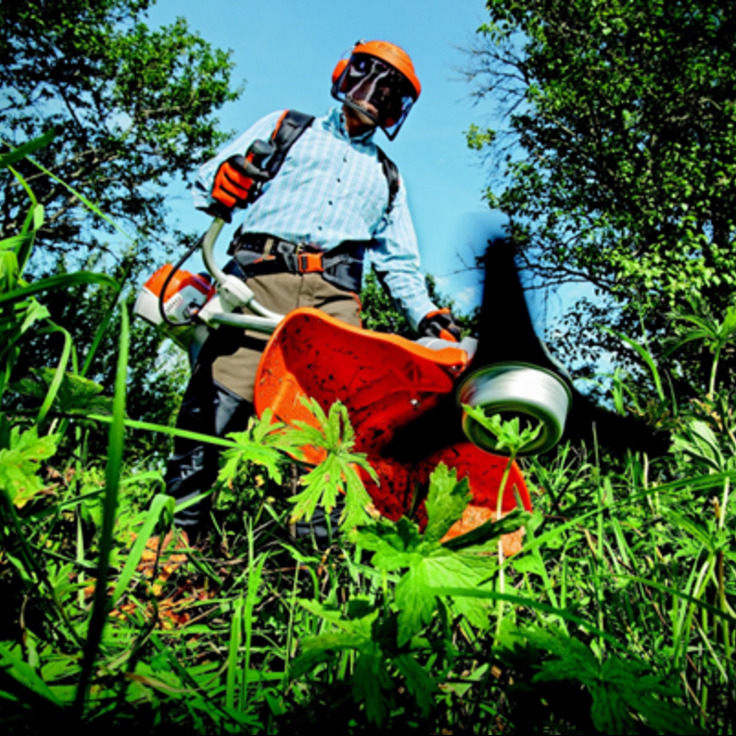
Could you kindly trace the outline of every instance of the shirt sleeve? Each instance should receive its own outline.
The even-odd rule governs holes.
[[[402,180],[391,212],[384,218],[375,235],[375,244],[371,251],[371,262],[378,276],[388,289],[396,305],[406,316],[415,330],[422,318],[438,308],[429,298],[425,278],[420,269],[420,259],[416,234],[408,205],[406,191]]]
[[[227,144],[216,156],[205,163],[199,170],[192,189],[192,194],[195,208],[205,210],[215,202],[210,195],[216,173],[221,163],[233,155],[243,155],[254,141],[258,139],[269,140],[277,122],[283,111],[276,111],[260,119],[244,132]]]

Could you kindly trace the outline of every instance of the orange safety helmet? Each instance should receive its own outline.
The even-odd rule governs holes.
[[[332,96],[374,120],[390,139],[394,138],[421,92],[421,85],[417,77],[410,56],[397,45],[384,41],[360,41],[353,47],[350,57],[339,61],[332,73]]]

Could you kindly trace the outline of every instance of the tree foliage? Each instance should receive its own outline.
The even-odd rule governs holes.
[[[500,192],[488,192],[489,202],[510,216],[527,258],[550,284],[585,279],[621,306],[622,310],[600,309],[595,317],[636,335],[642,319],[649,335],[667,334],[669,311],[685,308],[694,295],[703,296],[718,314],[728,306],[736,284],[734,233],[736,226],[736,103],[733,92],[736,87],[736,7],[718,0],[664,2],[660,0],[594,1],[488,0],[489,21],[481,27],[470,70],[479,95],[500,102],[509,127],[505,133],[473,127],[468,143],[491,152],[506,185]],[[567,348],[580,347],[577,332]]]
[[[34,147],[33,161],[14,156],[16,176],[5,175],[0,183],[0,239],[22,232],[30,193],[42,218],[33,233],[35,248],[31,267],[36,278],[45,273],[67,273],[81,266],[114,275],[123,290],[119,296],[81,284],[47,296],[46,305],[59,330],[49,333],[27,333],[27,347],[15,367],[13,380],[44,381],[45,373],[29,369],[57,365],[63,335],[69,334],[80,355],[86,355],[99,339],[87,376],[108,389],[114,384],[118,337],[114,329],[98,334],[120,299],[132,311],[131,285],[151,265],[150,252],[155,248],[159,259],[167,230],[166,185],[185,177],[220,145],[228,133],[218,130],[217,109],[240,94],[231,89],[231,54],[217,49],[189,30],[183,18],[166,27],[151,30],[144,21],[153,0],[62,0],[58,2],[6,0],[0,7],[0,154],[45,135],[50,145]],[[182,385],[181,366],[167,354],[160,334],[137,320],[132,325],[129,416],[167,424],[178,405]]]
[[[65,0],[53,3],[40,0],[6,0],[0,8],[0,135],[4,147],[14,147],[53,129],[57,133],[53,144],[40,152],[35,160],[55,176],[51,176],[27,162],[21,170],[47,214],[44,226],[37,234],[38,243],[57,252],[96,252],[112,230],[111,222],[98,218],[92,227],[71,187],[96,204],[108,218],[143,240],[166,232],[165,184],[187,175],[195,162],[204,158],[224,140],[213,114],[222,104],[238,95],[230,89],[230,53],[218,50],[189,30],[183,18],[168,26],[152,31],[143,20],[152,0]],[[16,233],[24,213],[25,191],[9,177],[0,188],[0,236]]]
[[[362,322],[365,329],[396,334],[412,339],[416,339],[417,335],[407,319],[394,303],[387,289],[382,286],[374,271],[366,274],[360,296],[362,307]],[[472,333],[477,331],[478,307],[471,314],[465,314],[458,312],[452,299],[440,293],[437,289],[435,280],[431,275],[426,278],[428,293],[431,300],[441,308],[447,308],[452,311],[455,322],[461,329],[464,335]]]

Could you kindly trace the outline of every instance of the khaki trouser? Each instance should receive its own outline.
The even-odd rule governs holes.
[[[177,420],[177,428],[217,436],[244,430],[253,410],[253,393],[256,371],[268,338],[264,334],[223,326],[212,332],[204,344],[194,367]],[[356,295],[331,285],[318,274],[298,274],[280,273],[248,278],[248,283],[255,295],[256,300],[273,312],[285,314],[298,307],[313,307],[350,324],[360,325],[360,305]],[[219,447],[208,443],[177,437],[174,443],[174,450],[168,464],[166,478],[167,493],[174,496],[179,503],[198,496],[212,486],[218,475]],[[176,512],[175,523],[194,535],[205,528],[210,502],[209,497],[205,501]]]
[[[340,289],[324,280],[319,273],[296,274],[288,273],[278,273],[248,278],[247,283],[254,293],[255,300],[271,311],[284,315],[299,307],[312,307],[352,325],[361,326],[359,298],[353,293]],[[252,402],[256,371],[268,338],[264,333],[221,327],[208,338],[209,348],[206,352],[212,361],[212,377],[214,381],[247,401]]]

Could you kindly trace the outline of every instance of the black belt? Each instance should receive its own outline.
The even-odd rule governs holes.
[[[304,274],[309,273],[320,273],[326,280],[343,289],[354,292],[359,291],[361,286],[364,254],[366,245],[366,241],[345,241],[335,248],[328,251],[312,243],[296,243],[278,238],[269,234],[255,233],[244,233],[238,230],[234,237],[229,250],[243,272],[244,277],[284,272]]]
[[[240,251],[246,251],[259,254],[261,259],[252,263],[259,263],[270,264],[278,270],[284,270],[294,273],[323,273],[325,269],[324,257],[326,252],[320,247],[310,243],[295,243],[264,234],[246,234],[240,236],[236,235],[231,246],[231,253],[236,254]]]

